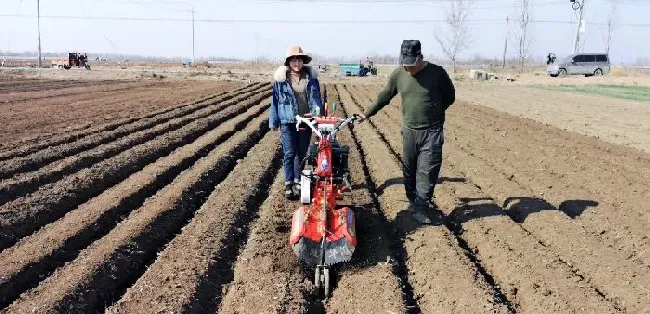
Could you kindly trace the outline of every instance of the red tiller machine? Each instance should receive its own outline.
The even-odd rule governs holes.
[[[350,261],[357,244],[357,240],[355,228],[355,214],[350,208],[337,205],[337,201],[350,194],[351,188],[349,181],[350,176],[348,164],[349,147],[339,144],[336,140],[336,135],[341,129],[357,120],[358,116],[354,115],[345,119],[330,116],[324,117],[304,117],[296,116],[297,128],[309,127],[318,138],[318,142],[310,145],[305,161],[304,169],[301,176],[301,192],[300,199],[302,206],[293,214],[290,242],[295,253],[300,261],[315,266],[315,286],[323,288],[325,297],[329,297],[330,283],[330,266],[337,263]]]

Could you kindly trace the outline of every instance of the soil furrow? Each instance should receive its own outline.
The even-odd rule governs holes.
[[[268,133],[261,141],[247,153],[247,157],[240,161],[228,177],[219,184],[189,224],[183,228],[182,233],[173,240],[169,244],[156,260],[116,304],[107,310],[108,313],[142,313],[153,310],[163,309],[167,312],[206,313],[216,311],[220,302],[222,285],[232,280],[233,272],[230,266],[235,262],[239,250],[246,241],[249,224],[260,209],[260,205],[269,193],[269,187],[281,163],[281,154],[278,133]]]
[[[447,206],[445,213],[449,215],[454,219],[456,223],[461,224],[457,233],[464,234],[467,232],[467,227],[462,223],[466,223],[471,220],[485,217],[489,217],[493,215],[502,219],[507,217],[503,214],[507,213],[493,203],[491,198],[482,199],[483,195],[472,197],[467,196],[463,197],[459,197],[456,195],[450,197],[451,192],[446,193],[436,193],[436,196],[442,194]],[[454,197],[459,198],[461,203],[468,203],[475,200],[482,204],[476,205],[479,206],[485,206],[476,211],[479,212],[475,214],[467,209],[470,206],[466,204],[458,207],[451,207],[454,202],[458,202],[458,200],[454,200]],[[564,273],[574,272],[574,277],[578,277],[585,282],[589,282],[589,280],[575,274],[575,269],[562,262],[560,257],[558,255],[553,262],[564,265]],[[468,159],[461,159],[456,155],[451,156],[446,156],[445,161],[449,160],[449,163],[468,165],[469,161]],[[527,230],[523,229],[523,232],[534,241],[540,242],[536,237],[530,234]],[[599,296],[598,290],[590,286],[593,299]],[[616,311],[620,306],[610,304],[606,306],[612,311]],[[480,169],[484,171],[486,165],[478,165],[474,166],[471,166],[471,169]],[[490,177],[490,174],[480,174],[479,177],[486,179]],[[399,127],[397,123],[393,123],[393,129],[398,129]],[[584,303],[578,303],[574,306],[578,307],[583,306]],[[449,155],[448,151],[453,150],[453,148],[448,148],[445,155]],[[604,303],[606,298],[602,297],[600,303]],[[570,301],[571,295],[564,297]],[[472,247],[476,247],[476,244],[469,243]],[[461,172],[461,177],[465,177],[465,173]],[[439,189],[445,190],[445,186],[441,186]],[[480,201],[488,202],[488,205],[483,204]],[[566,306],[570,306],[570,302],[568,300]],[[453,193],[459,193],[453,190],[452,189]],[[520,289],[518,288],[514,288],[515,291]],[[543,248],[548,248],[544,244]],[[556,311],[560,311],[560,306]],[[543,308],[540,304],[539,309]],[[389,129],[386,133],[390,133]],[[522,307],[520,303],[518,307]],[[491,209],[490,205],[494,206]],[[483,248],[481,251],[485,251]],[[534,298],[534,296],[529,297]]]
[[[227,92],[220,92],[188,103],[157,110],[148,114],[139,117],[122,119],[114,122],[89,129],[72,133],[67,133],[60,135],[54,135],[54,138],[50,138],[43,140],[31,145],[23,145],[19,148],[0,153],[0,161],[18,157],[23,157],[50,147],[54,147],[58,145],[67,144],[97,133],[108,131],[112,131],[122,126],[138,122],[140,120],[152,118],[185,108],[191,107],[204,102],[209,101],[213,98],[231,96],[231,98],[241,92],[248,91],[259,88],[259,84],[252,84]]]
[[[379,137],[391,144],[387,146],[391,151],[391,153],[395,154],[400,161],[401,159],[402,152],[401,147],[402,143],[401,124],[395,123],[395,119],[389,118],[389,115],[381,114],[382,112],[370,118],[369,120],[373,126],[379,126]],[[344,84],[344,87],[351,96],[359,111],[366,109],[358,104],[366,103],[369,98],[357,87],[353,87]],[[389,132],[384,128],[388,126],[394,126],[401,132]],[[388,112],[385,107],[382,111]]]
[[[581,153],[568,146],[563,146],[563,153],[549,155],[543,151],[551,149],[548,144],[538,142],[537,138],[547,138],[541,133],[528,139],[522,138],[508,127],[494,126],[483,126],[480,121],[473,121],[472,125],[481,125],[482,129],[491,131],[476,135],[455,118],[450,120],[451,135],[459,138],[458,147],[468,153],[479,151],[483,153],[475,155],[504,177],[525,189],[520,196],[531,195],[551,208],[563,211],[580,225],[590,230],[590,235],[599,239],[604,245],[615,248],[625,257],[650,267],[650,256],[643,254],[650,245],[650,241],[647,236],[647,231],[650,224],[647,213],[641,213],[645,205],[644,194],[650,181],[636,174],[634,179],[625,180],[601,170],[592,168],[597,162],[588,163],[572,161],[570,157]],[[471,106],[464,105],[457,110],[460,122],[470,120],[467,108]],[[611,171],[632,176],[631,172],[616,166],[608,166]],[[612,186],[625,186],[625,189],[619,189],[616,194],[610,193]],[[535,150],[518,149],[518,147],[526,147],[526,140]],[[493,162],[489,157],[494,155],[499,156],[498,162]],[[636,169],[643,169],[642,163]],[[598,172],[598,178],[592,175]],[[580,173],[591,173],[584,176]],[[645,183],[646,187],[639,187]]]
[[[353,189],[351,197],[343,200],[340,204],[352,208],[356,216],[356,233],[358,237],[358,246],[350,263],[343,264],[335,268],[338,274],[334,283],[336,287],[325,307],[327,313],[356,313],[360,312],[377,313],[406,313],[407,307],[416,305],[410,285],[401,283],[405,278],[396,275],[406,269],[402,267],[404,253],[401,244],[397,241],[391,241],[395,235],[389,234],[390,225],[379,209],[379,203],[372,193],[376,190],[372,182],[369,178],[369,174],[363,153],[354,134],[349,130],[345,130],[338,135],[338,139],[341,144],[350,147],[349,164]],[[332,102],[341,102],[335,86],[330,86],[328,90],[328,99]],[[343,118],[348,115],[342,107],[337,115],[342,113]],[[352,298],[356,301],[352,304],[349,302]]]
[[[219,313],[304,313],[319,307],[315,289],[309,277],[302,270],[289,244],[289,235],[291,227],[291,218],[299,203],[286,200],[283,194],[284,180],[284,175],[280,171],[271,187],[270,196],[261,206],[258,219],[252,226],[250,236],[242,252],[237,259],[234,269],[234,280],[224,287],[223,300],[220,305]]]
[[[209,196],[215,185],[225,179],[238,162],[268,131],[268,121],[266,117],[258,117],[243,131],[237,133],[176,178],[172,183],[161,190],[130,215],[106,236],[95,242],[73,261],[60,268],[37,287],[24,294],[6,309],[6,313],[23,313],[27,311],[49,312],[86,313],[101,310],[118,299],[125,290],[135,282],[155,259],[158,251],[172,239],[192,217]]]
[[[111,186],[123,180],[131,174],[142,169],[146,165],[161,157],[166,156],[178,147],[191,143],[197,138],[232,117],[242,113],[254,105],[259,104],[260,100],[249,99],[245,102],[228,108],[212,116],[194,121],[180,129],[160,136],[153,140],[135,147],[114,157],[110,158],[52,184],[45,186],[27,197],[17,199],[0,207],[0,247],[6,247],[14,243],[19,238],[27,235],[43,225],[59,218],[72,209],[100,193]]]
[[[170,82],[162,84],[158,84],[148,88],[137,88],[120,92],[108,92],[94,91],[90,87],[87,96],[81,97],[69,97],[65,96],[14,104],[8,104],[0,116],[2,130],[11,130],[11,133],[0,133],[2,151],[19,146],[30,145],[39,141],[48,141],[53,138],[59,138],[65,134],[78,133],[99,126],[109,124],[113,121],[119,121],[148,114],[153,111],[189,103],[197,99],[236,87],[238,84],[230,82],[204,83],[190,85],[182,82]]]
[[[8,82],[0,85],[0,94],[15,93],[26,93],[36,91],[44,91],[52,89],[59,89],[71,87],[80,87],[101,86],[118,83],[120,81],[106,80],[89,82],[89,81],[45,80],[25,80],[27,81]],[[127,82],[130,83],[135,83],[142,84],[145,82]]]
[[[45,90],[38,89],[28,92],[13,92],[5,94],[0,97],[0,105],[28,101],[34,101],[65,96],[66,97],[74,97],[78,96],[83,97],[87,97],[90,88],[101,88],[101,92],[120,92],[128,90],[132,90],[138,88],[144,88],[162,85],[159,82],[108,82],[104,84],[80,86],[75,84],[70,86],[63,86],[67,89],[61,90],[59,85],[56,92],[48,91],[43,95]]]
[[[171,182],[176,176],[225,140],[244,128],[252,120],[268,110],[269,104],[262,104],[249,109],[250,114],[240,115],[225,122],[215,129],[207,133],[191,144],[181,147],[168,156],[161,158],[95,198],[82,205],[59,220],[46,226],[33,235],[22,240],[14,246],[0,253],[0,264],[4,265],[0,272],[0,307],[6,305],[27,289],[35,287],[40,280],[48,276],[54,269],[75,258],[80,250],[86,247],[93,241],[108,233],[119,221],[123,217],[140,206],[146,199]]]
[[[446,158],[454,161],[463,160],[461,164],[470,179],[506,207],[508,216],[560,255],[560,259],[568,261],[578,275],[587,278],[598,292],[621,309],[644,310],[649,298],[647,268],[636,265],[627,260],[633,255],[636,261],[648,266],[647,258],[643,255],[648,244],[647,227],[637,221],[639,217],[628,217],[625,212],[613,216],[611,211],[603,209],[596,211],[602,219],[572,221],[567,215],[578,215],[589,206],[600,206],[597,202],[585,199],[567,199],[569,191],[577,191],[573,198],[585,195],[596,197],[609,194],[602,191],[597,195],[591,194],[603,188],[594,186],[595,182],[588,177],[574,184],[562,174],[550,179],[548,174],[553,172],[570,173],[585,166],[564,158],[577,153],[557,154],[557,147],[551,148],[544,133],[552,133],[545,128],[527,127],[525,132],[518,131],[521,127],[512,121],[500,123],[505,117],[485,118],[490,112],[475,113],[474,107],[461,103],[453,109],[449,125],[451,138],[456,139],[450,148],[450,152],[459,151]],[[563,142],[560,147],[574,151],[571,147],[579,144]],[[517,147],[536,147],[535,151],[517,149]],[[538,132],[520,139],[532,129]],[[559,206],[555,206],[548,202],[549,198]],[[487,132],[474,132],[477,128]],[[594,173],[589,165],[590,175]],[[553,151],[550,156],[545,151]],[[493,155],[498,159],[487,158]],[[556,136],[551,142],[558,141]],[[641,182],[637,176],[635,182]],[[610,238],[603,243],[603,238]],[[619,252],[609,247],[618,248]],[[627,198],[627,202],[635,202]]]
[[[246,98],[255,101],[268,97],[268,93],[251,94],[247,93],[230,101],[222,102],[217,105],[202,109],[185,116],[148,123],[146,127],[142,126],[138,127],[144,130],[136,131],[108,144],[104,144],[81,153],[50,164],[32,172],[19,174],[10,179],[0,182],[0,205],[19,197],[24,196],[36,190],[41,186],[56,181],[81,169],[87,168],[100,161],[112,157],[137,145],[153,139],[162,134],[176,130],[194,121],[219,112],[233,105],[238,101]]]
[[[462,229],[462,236],[483,264],[490,272],[520,313],[620,313],[615,305],[608,301],[593,288],[589,281],[575,273],[573,268],[562,260],[541,242],[510,219],[502,208],[495,204],[493,200],[474,185],[462,182],[451,182],[438,187],[436,193],[436,201],[445,214],[452,218]],[[463,176],[456,168],[456,161],[448,160],[443,170],[445,176]]]
[[[558,253],[562,259],[567,261],[584,277],[619,308],[639,312],[650,311],[650,274],[645,267],[634,263],[617,254],[617,251],[607,247],[564,213],[531,191],[508,179],[508,177],[494,170],[493,166],[480,160],[452,144],[448,151],[448,159],[459,163],[458,169],[465,172],[470,182],[480,187],[482,191],[504,206],[508,215],[523,228],[541,241],[550,249]]]
[[[483,152],[475,157],[484,158],[498,156],[499,163],[494,163],[509,179],[533,190],[535,195],[543,195],[545,201],[563,211],[590,230],[592,236],[599,238],[605,245],[619,249],[628,259],[650,266],[650,255],[646,254],[650,240],[647,236],[648,216],[644,210],[650,182],[650,159],[645,155],[620,146],[523,119],[480,106],[472,106],[462,102],[451,107],[452,114],[448,120],[449,135],[457,139],[461,148]],[[397,107],[389,106],[390,116],[400,123],[399,115],[394,114]],[[627,187],[611,194],[613,187]]]
[[[639,244],[648,242],[643,231],[648,227],[638,219],[642,217],[628,213],[644,206],[643,196],[650,180],[650,164],[646,162],[646,158],[619,158],[615,164],[611,164],[611,155],[598,153],[584,154],[585,147],[582,142],[568,136],[558,136],[567,132],[477,106],[469,105],[461,102],[451,107],[452,114],[448,120],[448,135],[456,139],[460,148],[484,152],[476,156],[488,162],[487,155],[499,155],[499,163],[492,163],[507,175],[510,180],[534,189],[536,194],[542,194],[573,218],[580,219],[584,216],[589,216],[593,221],[597,217],[613,222],[610,227],[626,226],[626,230],[615,230],[615,234],[629,233],[630,229],[637,230],[636,238],[633,242],[638,250]],[[585,211],[566,199],[570,196],[596,200],[599,202],[584,201],[599,207],[606,205],[620,213],[612,216],[610,210],[591,210]],[[391,120],[402,123],[397,107],[390,105],[386,110]],[[621,191],[622,195],[608,193],[611,189],[610,185],[630,187]],[[609,152],[618,146],[606,143],[600,143],[609,147],[598,147]],[[585,162],[583,154],[593,156],[601,160]],[[620,180],[603,184],[604,178]],[[598,236],[603,231],[598,228],[593,235]],[[620,239],[609,239],[609,243],[613,243]],[[487,132],[476,132],[477,128]],[[516,149],[520,147],[526,147],[532,149]],[[623,175],[622,181],[617,174]]]
[[[192,118],[199,118],[219,111],[225,108],[232,103],[243,100],[251,96],[265,91],[269,88],[260,88],[243,94],[236,93],[232,93],[190,106],[186,106],[170,112],[150,118],[143,119],[135,123],[131,123],[113,130],[89,136],[69,144],[43,150],[37,152],[24,157],[20,157],[5,161],[0,164],[0,178],[7,178],[14,174],[22,172],[33,171],[43,167],[49,163],[65,157],[73,155],[119,139],[137,132],[147,131],[154,132],[149,129],[157,125],[183,118],[186,120]]]
[[[402,174],[399,163],[389,151],[370,122],[356,126],[354,131],[365,153],[367,163],[373,180],[378,187],[380,205],[387,218],[402,237],[405,253],[405,264],[409,271],[407,280],[413,288],[415,298],[418,302],[419,310],[423,312],[442,312],[483,313],[487,311],[507,313],[507,300],[499,300],[495,298],[497,287],[490,287],[467,256],[473,252],[463,252],[452,232],[442,225],[442,217],[436,215],[433,226],[420,226],[405,209],[407,204],[402,184]],[[363,108],[355,102],[348,93],[344,92],[341,97],[347,112],[360,112]],[[395,132],[396,129],[383,126],[391,132]]]

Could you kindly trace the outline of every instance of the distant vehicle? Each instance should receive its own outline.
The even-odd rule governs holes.
[[[324,73],[329,72],[329,66],[326,64],[322,65],[318,65],[319,72]]]
[[[193,63],[192,62],[190,59],[185,59],[182,64],[184,66],[182,67],[186,67],[190,66],[191,67]]]
[[[73,67],[83,67],[88,70],[91,70],[88,60],[87,54],[77,53],[69,53],[67,59],[63,58],[57,58],[52,60],[52,66],[55,67],[63,68],[67,70]]]
[[[339,64],[339,70],[340,74],[347,76],[365,76],[369,73],[372,75],[377,75],[377,69],[375,66],[373,61],[367,60],[365,65],[361,63],[349,64]]]
[[[563,77],[569,75],[583,75],[587,77],[592,76],[600,76],[609,73],[611,69],[608,55],[604,53],[580,53],[578,54],[573,54],[558,62],[549,63],[547,67],[547,73],[552,77]]]

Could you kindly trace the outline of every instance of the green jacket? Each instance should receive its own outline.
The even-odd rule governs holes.
[[[412,129],[424,129],[440,127],[444,124],[446,109],[455,102],[455,88],[448,74],[442,67],[425,61],[425,67],[413,77],[402,67],[396,68],[390,75],[388,83],[382,91],[378,94],[376,102],[367,108],[364,114],[368,118],[376,114],[380,109],[389,104],[392,99],[399,93],[402,99],[401,108],[402,112],[403,126]]]

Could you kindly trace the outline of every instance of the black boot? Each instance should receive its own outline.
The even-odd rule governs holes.
[[[429,203],[419,198],[416,198],[413,208],[412,212],[413,216],[419,223],[424,224],[431,224],[432,222],[427,213],[428,204]]]
[[[294,183],[292,188],[294,196],[299,197],[301,194],[301,188],[300,183]]]
[[[285,196],[288,200],[289,199],[293,198],[293,188],[292,190],[293,184],[291,183],[287,183],[289,184],[285,184]]]

